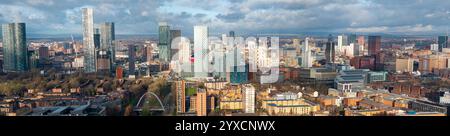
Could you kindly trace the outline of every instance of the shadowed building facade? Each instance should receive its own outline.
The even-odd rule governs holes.
[[[368,45],[369,46],[368,55],[373,56],[371,55],[375,55],[380,52],[381,48],[381,36],[369,36]]]
[[[105,22],[107,23],[102,23],[100,26],[100,44],[99,53],[102,52],[103,56],[98,56],[104,59],[105,63],[107,63],[107,67],[106,68],[112,73],[114,73],[115,67],[115,26],[113,22]]]

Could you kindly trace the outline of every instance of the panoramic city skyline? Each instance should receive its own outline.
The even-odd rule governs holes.
[[[23,130],[48,134],[63,134],[80,132],[94,135],[88,129],[93,128],[94,132],[124,132],[129,135],[136,132],[190,135],[204,134],[237,135],[286,135],[323,132],[353,133],[357,130],[371,133],[375,130],[393,130],[405,132],[412,130],[422,130],[428,133],[442,131],[450,110],[450,46],[449,42],[450,0],[242,0],[0,0],[0,119],[0,129],[13,130],[12,134],[20,134]],[[441,118],[414,121],[418,116],[440,116]],[[383,116],[413,117],[401,119],[390,118],[384,121]],[[365,119],[357,116],[375,116],[381,119]],[[319,116],[332,116],[319,119],[311,119]],[[130,118],[121,116],[135,116]]]
[[[82,34],[81,24],[82,22],[81,9],[87,7],[94,8],[94,23],[97,28],[101,22],[116,22],[117,34],[158,34],[158,23],[165,20],[174,28],[179,29],[186,35],[192,35],[194,25],[206,25],[211,29],[211,33],[222,33],[234,30],[238,33],[246,33],[250,34],[261,33],[277,33],[298,34],[310,32],[353,33],[419,34],[440,35],[446,34],[450,17],[450,11],[446,7],[450,7],[450,2],[442,0],[425,1],[421,0],[409,1],[400,1],[348,0],[344,1],[312,0],[222,0],[218,1],[188,0],[169,1],[153,0],[138,0],[134,1],[124,0],[92,0],[86,1],[64,0],[29,0],[23,1],[3,0],[0,6],[0,23],[22,22],[27,23],[28,34]]]

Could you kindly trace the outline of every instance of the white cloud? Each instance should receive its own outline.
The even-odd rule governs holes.
[[[46,13],[43,12],[34,8],[26,6],[8,5],[0,5],[0,14],[2,15],[2,19],[1,17],[0,20],[2,20],[5,22],[19,22],[38,21],[42,21],[46,19],[47,19],[47,17]]]
[[[352,32],[368,33],[375,32],[388,32],[386,31],[390,28],[386,26],[381,26],[379,27],[370,27],[354,28],[347,28],[347,31]]]
[[[430,32],[434,30],[433,27],[433,25],[429,25],[417,24],[418,25],[410,26],[403,26],[395,28],[397,32],[403,32],[407,33],[414,32]]]
[[[350,32],[367,33],[422,33],[433,32],[434,30],[434,29],[433,25],[429,25],[418,24],[414,25],[398,26],[391,27],[387,26],[370,27],[352,28],[347,28],[346,30]]]
[[[131,15],[132,14],[130,10],[131,9],[125,9],[124,11],[126,14]]]
[[[142,14],[140,15],[145,17],[149,15],[148,11],[143,11],[140,13]]]
[[[292,32],[301,33],[313,31],[332,32],[397,32],[412,33],[435,32],[441,31],[449,25],[450,19],[450,2],[446,0],[423,1],[417,0],[344,0],[223,0],[80,0],[25,0],[21,1],[13,0],[1,0],[0,7],[0,23],[16,21],[22,21],[30,25],[30,31],[42,29],[48,29],[62,31],[81,31],[81,8],[89,5],[94,8],[94,22],[99,23],[109,21],[117,23],[117,33],[125,32],[134,33],[157,33],[157,22],[161,20],[169,20],[173,26],[179,26],[184,31],[191,31],[193,25],[200,24],[206,24],[210,26],[212,31],[219,31],[240,30],[252,33],[263,31]],[[49,24],[60,24],[58,25],[47,25]],[[188,14],[180,14],[184,12]]]
[[[50,6],[54,5],[54,1],[52,0],[27,0],[28,3],[35,6],[39,6],[43,5],[46,6]]]

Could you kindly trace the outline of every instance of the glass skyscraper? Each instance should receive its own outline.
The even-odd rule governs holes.
[[[94,41],[94,33],[93,14],[93,9],[91,8],[83,8],[83,15],[82,19],[83,29],[83,35],[84,63],[84,72],[89,73],[97,72],[96,71],[96,53]]]
[[[380,52],[381,48],[381,36],[369,36],[368,45],[368,53],[370,56],[375,55]]]
[[[170,30],[170,44],[172,41],[173,40],[176,38],[181,36],[181,30]]]
[[[326,46],[325,53],[325,57],[327,61],[327,63],[334,63],[335,61],[335,46],[332,35],[330,34],[328,38],[328,40]]]
[[[223,45],[216,45],[215,50],[213,52],[213,69],[214,69],[213,73],[213,77],[218,79],[222,80],[226,79],[226,57],[225,48],[224,50],[221,46]]]
[[[234,31],[230,31],[229,33],[229,37],[233,37],[234,39],[235,35],[235,32]]]
[[[208,43],[208,27],[206,26],[194,26],[194,67],[195,77],[200,78],[204,78],[208,76],[208,59],[207,55]]]
[[[311,50],[309,46],[310,38],[308,37],[306,38],[305,39],[303,48],[302,57],[302,62],[301,66],[304,68],[307,68],[312,67],[313,60],[311,59],[313,59],[311,55]]]
[[[181,30],[170,30],[170,43],[171,45],[173,41],[173,40],[179,37],[181,37]],[[173,49],[172,50],[172,45],[168,46],[171,47],[170,49],[169,47],[170,51],[170,55],[169,58],[170,56],[169,60],[173,60],[170,58],[174,57],[172,56],[177,53],[179,49]]]
[[[234,66],[230,67],[232,68],[230,72],[230,83],[233,84],[243,84],[248,82],[248,77],[249,65],[240,65],[238,66]]]
[[[100,30],[97,28],[95,28],[94,31],[94,44],[96,49],[98,49],[100,46]]]
[[[438,46],[439,52],[443,52],[442,51],[443,48],[447,48],[448,46],[448,36],[439,36],[438,39]]]
[[[344,47],[342,46],[349,46],[348,41],[348,36],[346,35],[339,35],[337,41],[337,46],[336,51],[338,55],[342,55],[343,51],[342,51]]]
[[[161,61],[165,62],[169,62],[170,60],[171,53],[170,38],[170,28],[167,22],[160,22],[159,25],[159,42],[158,46],[159,50],[159,57]]]
[[[25,23],[12,23],[8,24],[3,24],[2,26],[3,38],[3,44],[4,62],[3,67],[5,72],[19,72],[28,71],[29,69],[28,51],[27,47],[26,38],[26,27]]]
[[[128,60],[129,64],[129,68],[128,71],[129,69],[128,75],[135,75],[136,71],[135,73],[135,53],[136,55],[135,46],[133,45],[128,45],[128,56],[129,56]]]
[[[114,73],[115,67],[115,26],[113,22],[105,22],[107,23],[102,23],[100,27],[101,34],[100,39],[100,50],[102,51],[106,51],[108,55],[110,66],[109,64],[111,72]]]
[[[348,37],[348,44],[355,43],[357,43],[357,35],[355,34],[350,34]]]

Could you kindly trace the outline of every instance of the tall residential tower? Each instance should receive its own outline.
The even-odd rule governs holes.
[[[438,46],[439,52],[442,52],[443,47],[444,48],[448,48],[448,36],[439,36],[438,39]]]
[[[373,56],[371,55],[375,55],[380,52],[381,48],[381,36],[369,36],[368,43],[368,55]]]
[[[332,35],[330,34],[328,38],[328,40],[326,46],[325,53],[325,57],[327,61],[327,63],[334,63],[335,61],[335,45],[333,41]]]
[[[170,32],[170,28],[167,22],[160,22],[159,25],[159,41],[158,45],[159,51],[159,55],[160,61],[165,62],[169,62],[170,60],[171,53]]]
[[[310,44],[309,46],[310,38],[308,37],[306,38],[305,39],[303,48],[302,57],[302,65],[300,65],[304,68],[307,68],[312,67],[313,57],[312,59],[311,53]]]
[[[83,26],[83,35],[84,63],[84,72],[89,73],[97,72],[96,71],[96,53],[94,41],[94,32],[93,13],[93,9],[91,8],[83,8],[82,12],[83,12],[82,22]]]
[[[204,78],[208,76],[208,60],[207,56],[208,42],[208,27],[206,26],[194,26],[194,67],[195,77],[200,78]]]
[[[101,36],[100,37],[100,49],[98,50],[106,52],[107,56],[109,60],[109,68],[112,74],[113,72],[114,74],[115,66],[115,26],[113,22],[105,22],[100,25]]]
[[[25,23],[11,23],[9,24],[4,24],[2,25],[3,37],[3,47],[4,61],[3,68],[5,72],[19,72],[28,71],[29,69],[28,52],[26,40],[26,27]]]

